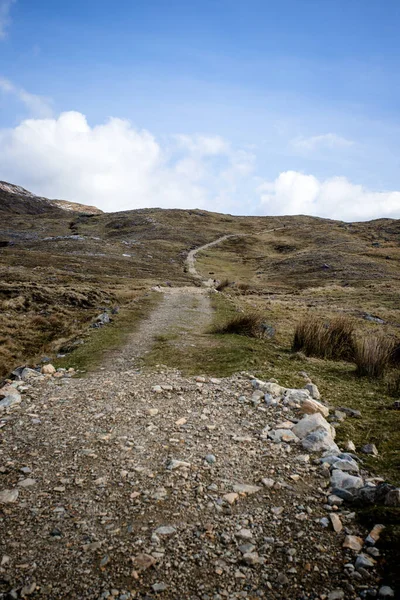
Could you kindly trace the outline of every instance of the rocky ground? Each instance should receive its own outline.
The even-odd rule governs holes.
[[[3,390],[0,413],[0,598],[44,598],[48,599],[153,598],[203,600],[247,598],[332,600],[366,598],[394,598],[395,593],[379,576],[379,526],[371,532],[360,529],[349,501],[356,495],[378,490],[380,482],[369,477],[356,455],[340,452],[334,441],[334,429],[327,420],[329,399],[318,401],[318,390],[311,384],[304,390],[286,390],[273,381],[264,384],[244,374],[225,379],[185,378],[175,371],[142,372],[111,363],[107,369],[80,379],[65,371],[57,373],[47,364],[42,375],[25,369],[20,379]],[[388,501],[398,501],[398,491],[385,489]]]

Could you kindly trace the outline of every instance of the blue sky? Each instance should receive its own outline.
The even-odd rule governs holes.
[[[3,151],[0,157],[0,179],[12,180],[38,193],[96,204],[106,210],[153,206],[199,207],[243,214],[307,213],[359,221],[382,216],[400,217],[400,44],[399,40],[400,4],[397,0],[246,0],[137,0],[66,2],[43,0],[0,0],[0,140]]]

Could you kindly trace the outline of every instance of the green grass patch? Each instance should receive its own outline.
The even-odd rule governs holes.
[[[89,329],[85,336],[81,336],[85,342],[63,358],[56,359],[53,363],[56,368],[62,367],[67,368],[71,367],[77,370],[81,373],[91,371],[104,361],[108,353],[121,347],[127,339],[128,335],[135,331],[142,320],[149,316],[161,299],[160,294],[154,293],[150,293],[135,301],[126,306],[122,307],[117,315],[113,315],[112,322],[100,328]]]

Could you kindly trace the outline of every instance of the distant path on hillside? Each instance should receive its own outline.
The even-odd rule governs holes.
[[[191,250],[188,254],[185,263],[187,270],[187,272],[197,279],[202,279],[202,276],[198,272],[195,265],[196,261],[196,257],[198,253],[223,242],[230,238],[237,237],[246,237],[252,235],[260,235],[281,230],[286,228],[284,227],[280,227],[278,228],[274,228],[255,233],[249,234],[245,233],[229,234],[223,236],[213,241],[201,246]],[[203,281],[205,285],[208,283]]]

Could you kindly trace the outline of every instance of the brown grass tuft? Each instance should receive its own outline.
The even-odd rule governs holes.
[[[375,336],[363,337],[357,340],[355,347],[355,353],[354,360],[357,368],[356,372],[358,376],[364,376],[372,378],[379,378],[383,376],[391,363],[391,358],[393,354],[394,344],[393,340],[383,335],[377,335]]]
[[[222,291],[231,285],[229,279],[226,278],[218,283],[215,288],[218,291]]]
[[[263,331],[262,323],[263,324],[262,317],[256,313],[247,313],[249,314],[238,315],[231,318],[226,322],[224,324],[215,326],[212,331],[213,333],[222,334],[232,334],[241,335],[249,337],[262,337]]]
[[[297,324],[295,331],[292,347],[293,352],[301,351],[308,356],[313,356],[326,359],[341,360],[352,360],[354,353],[354,324],[351,319],[344,317],[338,317],[329,322],[309,316]]]

